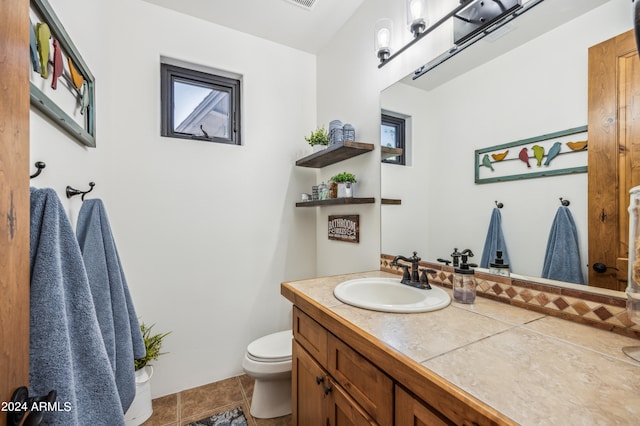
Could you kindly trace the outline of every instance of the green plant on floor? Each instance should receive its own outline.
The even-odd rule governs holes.
[[[146,354],[145,357],[134,360],[135,370],[138,370],[148,365],[153,361],[157,360],[159,356],[167,352],[160,352],[164,338],[172,332],[153,334],[152,336],[152,329],[155,324],[147,327],[144,323],[140,323],[140,327],[142,334],[146,350]]]
[[[353,183],[357,183],[355,175],[352,174],[347,172],[343,172],[334,176],[329,179],[333,182],[340,183],[346,183],[348,182]]]
[[[325,145],[325,146],[329,145],[329,137],[328,132],[323,126],[314,131],[312,131],[309,137],[305,137],[305,139],[311,146],[320,145]]]

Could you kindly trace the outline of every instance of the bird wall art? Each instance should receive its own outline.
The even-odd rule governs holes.
[[[576,157],[564,157],[565,155],[576,154],[587,151],[589,141],[577,139],[572,140],[567,137],[574,134],[584,134],[586,139],[586,126],[576,128],[510,143],[495,146],[491,148],[476,150],[476,182],[480,181],[480,172],[486,180],[497,181],[517,179],[521,175],[528,177],[548,176],[562,174],[566,169],[568,173],[582,172],[586,170],[586,153]],[[557,160],[562,155],[563,161]]]

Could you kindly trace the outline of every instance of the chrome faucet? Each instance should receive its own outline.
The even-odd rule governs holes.
[[[428,269],[420,269],[422,273],[421,277],[419,274],[419,262],[421,258],[417,256],[417,252],[413,251],[413,256],[409,258],[399,255],[394,257],[391,265],[403,267],[404,269],[403,277],[401,283],[414,287],[424,289],[430,289],[426,272],[434,273],[435,271]],[[409,265],[398,264],[398,260],[402,260],[411,263],[411,273],[409,273]]]

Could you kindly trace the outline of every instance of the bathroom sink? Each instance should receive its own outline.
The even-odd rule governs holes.
[[[346,304],[366,309],[377,311],[399,313],[410,313],[427,312],[441,309],[449,305],[451,300],[449,294],[440,288],[434,286],[429,290],[418,289],[401,283],[400,279],[386,278],[362,278],[346,281],[338,285],[334,290],[335,297]]]

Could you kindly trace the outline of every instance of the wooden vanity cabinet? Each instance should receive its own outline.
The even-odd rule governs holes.
[[[293,324],[294,336],[292,359],[292,415],[293,425],[306,426],[389,425],[393,424],[393,384],[392,380],[364,358],[330,333],[316,322],[294,306]]]
[[[317,304],[305,294],[300,294],[283,282],[283,293],[293,304],[292,413],[292,424],[300,426],[339,426],[350,425],[413,426],[425,425],[508,426],[517,425],[512,420],[457,388],[435,374],[423,369],[386,347],[377,345],[370,337],[362,334],[345,319]]]

